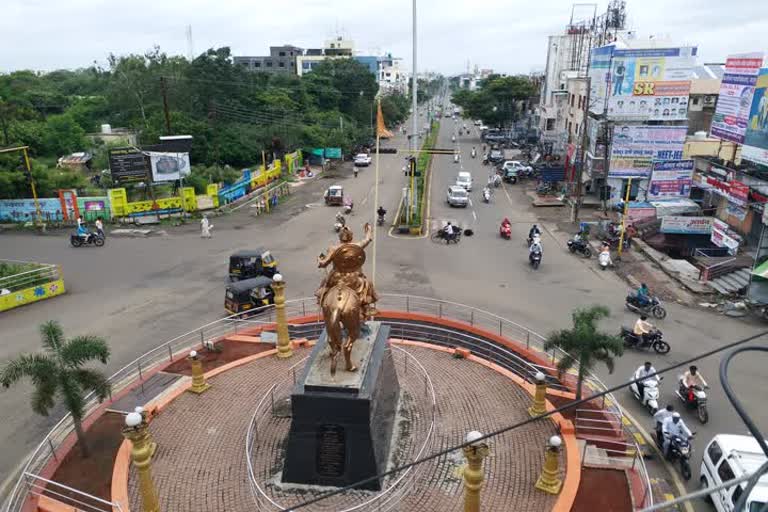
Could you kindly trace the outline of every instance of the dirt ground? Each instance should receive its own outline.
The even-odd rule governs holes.
[[[266,343],[257,343],[233,341],[224,340],[216,344],[221,350],[221,352],[214,352],[206,350],[198,351],[198,357],[202,359],[204,373],[211,370],[247,356],[260,353],[274,348],[274,345]],[[185,357],[176,361],[166,368],[164,372],[186,375],[191,375],[191,370],[188,362]]]
[[[591,468],[582,468],[580,484],[571,512],[624,512],[633,509],[629,486],[626,475],[623,470]]]
[[[52,477],[51,480],[76,489],[105,500],[109,500],[111,495],[111,488],[114,460],[123,438],[121,431],[124,419],[121,414],[107,412],[97,419],[94,423],[85,433],[86,441],[90,450],[90,457],[82,458],[79,441],[68,453]],[[72,494],[72,498],[88,502],[81,495]],[[92,504],[100,510],[104,506],[95,502]]]

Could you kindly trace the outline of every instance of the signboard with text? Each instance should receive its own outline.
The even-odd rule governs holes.
[[[649,176],[651,172],[651,165],[653,161],[681,160],[687,131],[687,126],[616,125],[614,131],[610,156],[609,177],[637,177],[644,178]]]
[[[708,176],[706,179],[707,188],[717,194],[726,198],[731,202],[739,206],[744,206],[748,203],[749,193],[749,186],[741,182],[734,180],[728,182],[720,180],[714,177]]]
[[[674,161],[666,161],[654,162],[652,165],[652,175],[647,194],[648,200],[657,199],[671,199],[685,197],[689,197],[692,184],[692,180],[694,165],[694,160],[676,160]]]
[[[742,158],[759,164],[768,166],[768,68],[763,68],[760,71],[756,80],[748,124],[742,149]]]
[[[664,216],[659,231],[665,234],[686,234],[707,235],[711,233],[712,227],[712,217],[671,216]]]
[[[711,135],[721,139],[743,144],[749,118],[755,84],[759,70],[763,62],[763,53],[749,53],[728,56],[726,63],[725,73],[722,79],[716,110],[712,120]]]
[[[130,147],[125,147],[121,148],[111,148],[109,151],[109,165],[113,181],[117,183],[123,183],[135,181],[144,181],[148,179],[150,167],[147,156],[138,148]]]
[[[731,230],[727,223],[713,218],[712,223],[711,239],[712,243],[719,247],[726,247],[732,255],[735,255],[742,240],[741,236]]]

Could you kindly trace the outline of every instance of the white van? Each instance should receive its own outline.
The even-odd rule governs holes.
[[[472,190],[472,178],[470,172],[459,172],[455,184],[464,188],[468,192]]]
[[[746,435],[736,435],[720,434],[713,437],[703,453],[700,474],[701,489],[714,487],[734,478],[750,474],[758,470],[767,459],[754,437]],[[737,485],[713,492],[707,501],[711,501],[718,512],[732,512],[736,503],[748,484],[744,482]],[[746,511],[751,512],[759,511],[768,500],[768,474],[762,476],[752,490],[746,502]]]

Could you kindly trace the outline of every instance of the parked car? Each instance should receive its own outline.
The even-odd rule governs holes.
[[[372,163],[372,159],[369,154],[364,153],[360,153],[355,156],[354,161],[354,166],[359,167],[364,166],[368,166]]]
[[[474,123],[475,126],[482,126],[482,121],[480,120],[475,120]]]
[[[734,478],[748,475],[758,470],[767,459],[754,437],[747,435],[718,434],[714,436],[707,446],[702,457],[700,473],[700,489],[715,487]],[[744,490],[746,482],[715,491],[706,498],[718,512],[731,512]],[[768,502],[768,475],[764,474],[758,481],[747,498],[744,510],[751,512],[761,510],[762,506]]]
[[[492,163],[498,163],[502,161],[503,161],[503,154],[501,150],[499,149],[492,149],[490,152],[489,157],[489,161]]]
[[[447,202],[450,206],[454,206],[467,207],[469,199],[469,194],[462,186],[454,185],[448,188],[447,198]]]
[[[456,185],[464,188],[469,193],[472,189],[472,178],[470,172],[459,172],[456,179]]]

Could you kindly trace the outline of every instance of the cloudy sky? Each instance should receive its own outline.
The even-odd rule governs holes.
[[[186,26],[192,25],[194,49],[198,53],[210,47],[230,46],[235,55],[264,55],[270,44],[291,43],[305,48],[321,46],[323,41],[338,32],[354,40],[357,49],[378,52],[389,51],[411,65],[411,2],[407,0],[294,0],[283,2],[264,0],[133,0],[127,2],[96,0],[4,0],[0,22],[0,73],[20,69],[48,70],[89,66],[94,60],[104,64],[107,54],[141,53],[157,44],[168,54],[187,54]],[[525,73],[545,67],[546,35],[559,33],[570,19],[572,2],[565,0],[534,2],[527,0],[419,0],[419,68],[450,74],[465,70],[468,62],[507,73]],[[723,62],[727,54],[768,49],[768,1],[756,0],[627,0],[629,26],[641,35],[671,36],[676,42],[699,45],[699,62]],[[604,11],[608,0],[599,0],[598,11]]]

